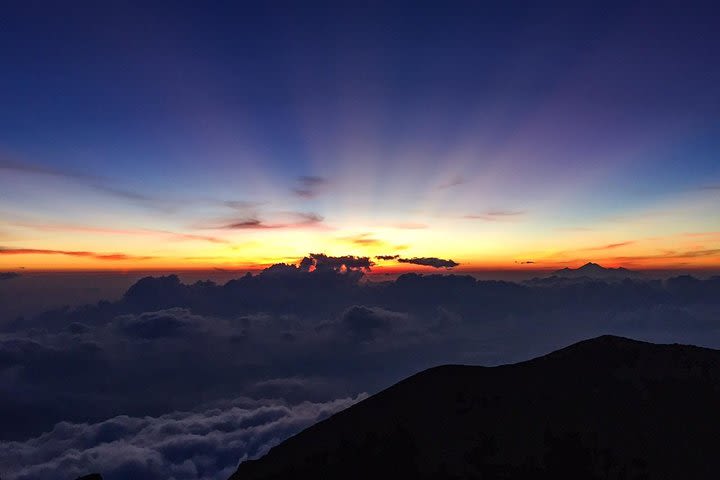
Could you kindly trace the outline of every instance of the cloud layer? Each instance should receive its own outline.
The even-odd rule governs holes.
[[[299,197],[305,199],[312,199],[319,195],[323,187],[324,187],[328,184],[328,180],[326,178],[318,176],[302,176],[297,178],[297,184],[299,185],[292,190]]]
[[[241,461],[258,457],[284,439],[366,397],[363,393],[353,398],[343,398],[321,403],[305,402],[293,404],[278,400],[259,401],[243,398],[218,403],[193,411],[178,411],[155,417],[141,417],[119,416],[95,423],[60,422],[50,431],[27,441],[0,443],[0,470],[10,473],[2,476],[10,480],[54,480],[58,478],[74,478],[90,472],[103,472],[104,479],[113,480],[171,478],[176,480],[191,479],[217,480],[229,477]]]
[[[314,252],[296,265],[282,264],[220,284],[207,281],[185,284],[177,276],[147,277],[136,282],[120,300],[51,311],[29,318],[0,320],[0,411],[4,412],[0,442],[0,474],[5,478],[56,478],[58,464],[73,474],[99,469],[110,478],[221,478],[241,457],[258,455],[264,448],[355,399],[360,392],[373,393],[418,370],[443,363],[499,364],[522,360],[587,337],[611,332],[646,340],[720,346],[720,278],[700,280],[686,275],[665,280],[607,280],[547,278],[521,283],[476,280],[473,276],[404,274],[391,281],[364,282],[363,274],[373,263],[368,257],[334,256]],[[449,260],[429,259],[436,268],[447,268]],[[273,398],[261,402],[247,398]]]

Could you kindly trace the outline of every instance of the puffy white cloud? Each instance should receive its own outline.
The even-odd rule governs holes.
[[[366,393],[353,397],[341,398],[325,402],[305,402],[293,404],[278,400],[255,400],[240,398],[192,411],[179,411],[156,417],[117,416],[98,423],[79,423],[59,422],[51,431],[23,442],[0,442],[0,467],[5,480],[53,480],[59,478],[73,478],[89,472],[101,472],[107,480],[148,479],[225,479],[234,471],[240,461],[260,456],[273,446],[297,432],[366,397]]]

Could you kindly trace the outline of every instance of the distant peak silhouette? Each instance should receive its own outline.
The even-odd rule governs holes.
[[[607,268],[593,262],[589,262],[576,269],[569,268],[567,267],[553,272],[552,275],[561,277],[578,278],[586,277],[591,278],[623,278],[639,276],[639,273],[622,267],[614,268]]]

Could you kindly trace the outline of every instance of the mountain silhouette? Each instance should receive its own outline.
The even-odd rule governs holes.
[[[587,340],[530,361],[497,367],[446,365],[423,371],[309,428],[271,449],[263,458],[241,463],[231,480],[303,478],[478,479],[715,479],[720,466],[716,445],[720,424],[720,351],[684,345],[656,345],[608,335]]]
[[[607,268],[593,262],[589,262],[584,265],[576,269],[566,268],[568,267],[553,272],[552,275],[561,277],[572,278],[600,278],[604,279],[611,278],[620,278],[618,279],[630,278],[640,276],[639,273],[622,267],[614,268]]]

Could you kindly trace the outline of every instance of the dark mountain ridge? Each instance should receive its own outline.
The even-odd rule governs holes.
[[[559,479],[712,479],[720,468],[720,458],[715,454],[717,434],[720,429],[720,351],[684,345],[657,345],[611,336],[605,336],[581,342],[527,362],[490,368],[449,364],[423,371],[303,431],[272,449],[264,458],[242,463],[230,480],[297,478],[320,478]]]

